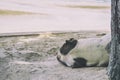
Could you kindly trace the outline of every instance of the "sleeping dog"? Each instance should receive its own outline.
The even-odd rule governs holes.
[[[110,45],[110,41],[111,39],[110,34],[108,35],[106,35],[100,38],[90,38],[77,40],[73,38],[69,38],[71,39],[65,41],[65,42],[61,47],[57,53],[57,60],[64,65],[70,67],[74,68],[87,67],[96,67],[94,66],[104,67],[108,65],[109,59]]]

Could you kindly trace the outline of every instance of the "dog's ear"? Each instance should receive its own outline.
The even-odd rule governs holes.
[[[70,40],[66,40],[67,45],[69,43],[73,43],[77,41],[76,39],[72,38],[68,39]]]
[[[72,38],[71,37],[69,41],[72,47],[75,47],[78,41],[76,39]]]
[[[66,43],[70,43],[75,39],[73,38],[68,39],[70,40],[66,40]]]
[[[70,43],[70,41],[68,40],[66,40],[66,44]]]
[[[77,42],[78,41],[73,38],[68,39],[70,40],[66,40],[66,41],[60,49],[61,54],[66,55],[68,54],[70,50],[71,50],[76,46]]]

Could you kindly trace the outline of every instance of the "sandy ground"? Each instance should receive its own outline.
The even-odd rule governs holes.
[[[62,65],[57,61],[56,57],[56,53],[59,48],[64,42],[65,40],[70,38],[72,37],[76,39],[86,38],[95,37],[100,37],[107,33],[109,33],[108,32],[82,31],[78,32],[66,32],[58,33],[60,32],[52,33],[41,33],[38,35],[34,36],[30,36],[6,37],[1,37],[0,40],[0,80],[108,80],[106,68],[104,67],[79,68],[75,69],[69,68]]]
[[[72,37],[77,39],[93,37],[99,37],[108,32],[103,32],[104,31],[110,31],[110,8],[104,9],[93,9],[71,8],[63,6],[65,5],[89,5],[110,6],[110,3],[106,3],[76,2],[71,2],[53,1],[43,0],[45,1],[37,0],[19,0],[21,1],[15,0],[1,0],[0,3],[0,9],[5,10],[25,11],[34,13],[36,14],[28,15],[0,15],[0,33],[4,33],[23,32],[33,32],[46,31],[43,33],[38,34],[40,35],[28,36],[14,36],[6,37],[0,36],[0,80],[108,80],[106,68],[100,67],[82,68],[74,69],[66,67],[60,64],[56,59],[56,53],[59,48],[64,42],[65,40],[70,38]],[[58,32],[57,31],[69,31],[69,32]],[[97,32],[92,32],[88,30],[94,30]],[[52,33],[51,31],[55,31],[57,32],[56,33]],[[71,32],[72,31],[78,31],[80,32]],[[87,30],[85,31],[81,31],[82,30]]]
[[[28,15],[0,15],[0,33],[23,32],[27,32],[46,31],[72,31],[89,30],[93,30],[110,31],[110,8],[100,9],[95,9],[87,8],[89,9],[79,8],[75,8],[65,7],[65,5],[70,5],[77,6],[75,5],[93,6],[106,6],[110,7],[110,3],[104,3],[86,2],[72,2],[53,0],[52,1],[46,0],[19,0],[21,1],[15,0],[1,0],[0,5],[0,9],[4,10],[8,10],[23,11],[36,13],[38,14]]]

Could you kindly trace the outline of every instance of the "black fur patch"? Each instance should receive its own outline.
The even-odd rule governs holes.
[[[69,52],[71,50],[76,46],[77,42],[78,41],[73,38],[68,39],[70,40],[66,40],[66,44],[65,42],[62,47],[60,49],[60,53],[64,55],[67,55]]]
[[[82,58],[75,58],[74,60],[75,62],[72,66],[72,68],[77,68],[86,67],[87,61],[86,59]]]

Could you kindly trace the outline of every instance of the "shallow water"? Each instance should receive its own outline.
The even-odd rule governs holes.
[[[74,8],[64,7],[64,5],[89,5],[106,6],[110,6],[110,4],[108,3],[84,2],[71,2],[72,0],[66,0],[70,2],[62,2],[64,1],[62,0],[54,0],[50,1],[46,0],[42,1],[38,0],[19,0],[21,1],[13,0],[1,0],[0,7],[0,9],[14,10],[17,11],[23,11],[37,13],[37,16],[36,14],[30,15],[3,15],[5,16],[0,15],[0,33],[5,33],[22,32],[26,32],[51,31],[72,31],[89,30],[100,30],[109,31],[110,29],[110,8],[106,9],[90,9]],[[79,0],[81,1],[83,1],[84,0]],[[88,0],[91,1],[93,0]],[[42,14],[44,15],[41,15]]]

